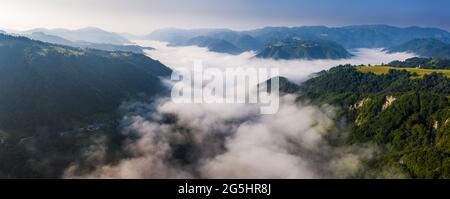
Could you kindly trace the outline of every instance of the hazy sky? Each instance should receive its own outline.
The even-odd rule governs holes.
[[[337,26],[359,24],[388,24],[400,26],[409,26],[413,25],[438,27],[450,30],[450,0],[444,0],[355,0],[206,0],[72,0],[0,0],[0,28],[27,29],[39,27],[55,28],[60,27],[73,29],[90,26],[96,26],[107,30],[119,32],[129,32],[139,34],[148,33],[155,29],[168,27],[191,28],[199,28],[214,27],[238,29],[248,29],[267,26],[279,26],[322,25]]]

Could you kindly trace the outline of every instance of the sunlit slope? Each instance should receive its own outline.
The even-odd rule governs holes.
[[[441,73],[448,77],[450,77],[450,70],[440,69],[432,69],[412,68],[403,68],[388,66],[360,66],[356,68],[358,69],[358,71],[365,73],[371,72],[378,75],[382,74],[386,74],[391,70],[405,70],[411,73],[416,73],[419,77],[423,77],[424,75],[433,73],[433,72],[437,73]]]

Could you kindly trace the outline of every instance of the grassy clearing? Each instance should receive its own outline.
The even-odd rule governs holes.
[[[371,72],[378,75],[385,74],[387,74],[390,69],[399,70],[406,70],[411,73],[417,73],[420,78],[421,78],[426,74],[430,74],[434,72],[438,73],[442,73],[448,77],[450,78],[450,70],[442,69],[429,69],[409,68],[403,68],[387,66],[360,66],[356,68],[361,72],[366,73]]]

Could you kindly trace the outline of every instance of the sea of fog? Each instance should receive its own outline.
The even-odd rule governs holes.
[[[329,60],[279,60],[255,58],[255,52],[245,52],[239,55],[233,55],[208,51],[208,49],[194,46],[180,47],[176,47],[168,46],[166,42],[154,41],[136,41],[136,43],[142,46],[155,48],[157,50],[147,50],[146,54],[152,58],[160,61],[167,66],[173,69],[179,67],[193,67],[195,60],[202,60],[204,67],[228,68],[231,67],[276,67],[280,69],[281,76],[285,76],[292,81],[299,82],[306,80],[312,74],[342,64],[351,64],[356,65],[365,64],[378,65],[382,63],[388,63],[394,60],[404,60],[416,55],[408,53],[395,53],[389,54],[381,49],[355,49],[350,51],[354,55],[351,59]]]
[[[76,162],[67,168],[64,177],[69,178],[350,178],[365,168],[363,162],[377,155],[378,148],[371,145],[345,146],[336,147],[329,144],[325,138],[329,132],[338,129],[335,118],[335,108],[331,106],[319,106],[296,102],[294,95],[281,96],[279,112],[271,115],[260,115],[258,107],[248,104],[178,104],[164,97],[151,104],[127,102],[123,104],[123,109],[135,110],[124,116],[122,123],[122,134],[135,138],[124,142],[122,149],[132,156],[121,160],[116,164],[102,163],[106,145],[99,143],[86,153],[86,157],[96,160],[97,166],[93,171],[82,172]],[[136,41],[140,45],[156,49],[145,51],[147,55],[173,69],[180,67],[193,67],[195,60],[202,60],[204,67],[226,68],[231,67],[279,67],[280,75],[298,83],[304,81],[313,74],[340,64],[375,64],[387,63],[393,60],[402,60],[415,55],[404,53],[387,54],[380,49],[357,49],[352,52],[355,56],[350,59],[334,60],[275,60],[254,58],[255,52],[246,52],[239,55],[233,55],[210,52],[206,49],[192,46],[186,47],[169,47],[166,43],[154,41]],[[402,177],[401,173],[387,169],[381,177]],[[168,114],[177,117],[173,122],[161,122]],[[339,134],[344,135],[348,133],[343,130]]]

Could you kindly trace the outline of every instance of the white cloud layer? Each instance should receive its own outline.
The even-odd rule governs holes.
[[[240,178],[346,178],[353,177],[362,169],[363,161],[372,158],[377,152],[376,148],[369,146],[361,146],[334,147],[327,143],[326,137],[330,130],[337,131],[334,122],[334,109],[329,106],[319,107],[295,102],[295,95],[286,95],[281,97],[279,113],[271,115],[260,115],[257,106],[246,104],[177,104],[167,99],[162,99],[151,105],[143,105],[139,103],[125,103],[123,109],[142,110],[137,113],[131,113],[123,118],[123,133],[133,138],[124,143],[123,149],[130,154],[129,158],[124,159],[113,165],[98,164],[94,170],[89,172],[80,171],[77,164],[66,169],[65,177],[70,178]],[[378,49],[361,49],[355,52],[356,56],[349,60],[285,61],[266,60],[253,58],[254,53],[248,52],[236,56],[210,52],[203,48],[193,47],[167,47],[164,43],[140,41],[141,45],[154,47],[158,50],[148,51],[149,56],[173,68],[182,67],[191,67],[195,59],[203,60],[205,67],[279,67],[282,75],[298,82],[304,81],[313,73],[341,64],[378,64],[398,59],[402,60],[414,55],[404,53],[386,54]],[[91,151],[97,155],[102,153]],[[103,151],[104,147],[97,147]]]
[[[180,47],[168,47],[166,42],[152,41],[136,41],[139,45],[153,47],[158,50],[146,51],[149,56],[160,61],[167,66],[172,68],[185,67],[189,68],[193,67],[194,60],[202,60],[204,67],[224,68],[237,67],[251,67],[255,68],[264,67],[276,67],[280,69],[280,74],[293,81],[300,82],[305,80],[312,74],[342,64],[351,64],[355,65],[364,64],[368,64],[375,65],[383,63],[387,63],[394,60],[404,60],[416,55],[409,53],[395,53],[389,54],[380,49],[357,49],[352,52],[355,56],[349,59],[333,60],[279,60],[255,58],[255,52],[245,52],[239,55],[233,55],[211,52],[204,48],[194,46]]]

